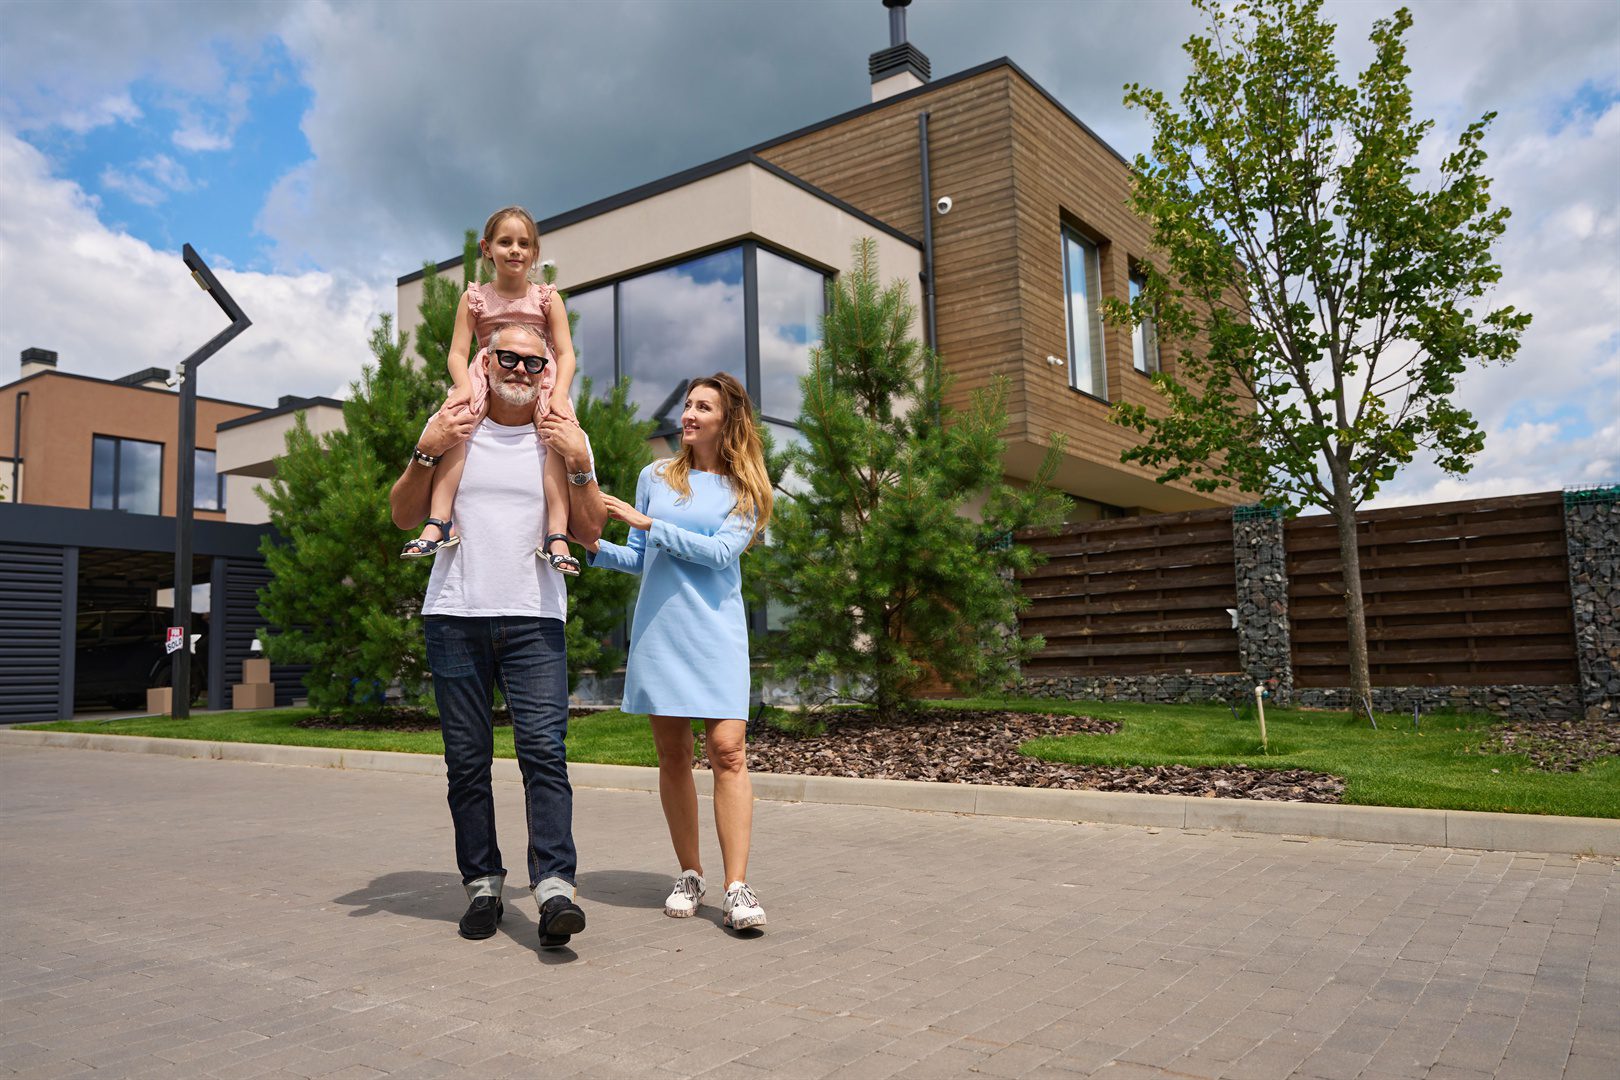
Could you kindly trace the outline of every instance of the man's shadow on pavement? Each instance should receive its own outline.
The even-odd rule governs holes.
[[[352,908],[349,917],[363,917],[386,913],[445,923],[452,927],[458,924],[467,902],[459,877],[452,873],[421,871],[405,871],[385,874],[375,879],[367,886],[335,898],[331,902]],[[517,906],[532,900],[526,888],[507,886],[502,897],[504,912],[499,931],[514,942],[534,952],[543,963],[550,965],[572,963],[578,956],[571,947],[541,948],[539,940],[537,919],[529,917]],[[456,943],[469,946],[479,944],[456,937]]]
[[[578,875],[576,882],[581,898],[614,906],[662,911],[672,882],[671,876],[642,871],[610,870],[590,872]],[[715,891],[712,886],[693,917],[704,919],[723,929],[723,914],[719,906],[712,901]],[[760,936],[761,931],[753,930],[736,931],[726,930],[729,936],[748,938]]]

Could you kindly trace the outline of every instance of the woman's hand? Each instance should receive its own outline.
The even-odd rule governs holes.
[[[629,504],[611,495],[603,493],[601,497],[610,517],[625,522],[633,528],[645,530],[650,529],[652,523],[652,519]]]

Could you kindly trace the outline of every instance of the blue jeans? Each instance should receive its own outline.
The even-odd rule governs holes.
[[[457,862],[465,885],[481,878],[506,875],[497,841],[491,780],[493,753],[493,688],[499,686],[512,716],[515,746],[524,786],[529,839],[528,865],[531,889],[550,879],[563,879],[572,888],[576,871],[576,853],[572,835],[572,799],[564,748],[568,711],[564,624],[560,620],[535,617],[486,617],[424,616],[426,655],[440,716],[448,775],[448,800],[454,825]]]

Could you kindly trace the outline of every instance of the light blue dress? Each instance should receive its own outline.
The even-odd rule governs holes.
[[[654,520],[649,530],[631,529],[626,546],[602,541],[589,564],[643,577],[634,613],[622,708],[627,713],[713,719],[747,719],[750,683],[746,612],[741,591],[740,559],[752,536],[752,522],[732,513],[736,500],[727,477],[693,470],[688,475],[693,495],[684,501],[656,472],[660,462],[645,467],[638,479],[634,506]]]

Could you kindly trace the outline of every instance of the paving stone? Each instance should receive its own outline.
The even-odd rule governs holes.
[[[440,777],[7,747],[0,750],[0,808],[10,826],[0,881],[0,1069],[26,1076],[239,1077],[754,1077],[1192,1077],[1413,1079],[1620,1076],[1620,872],[1607,860],[950,815],[845,805],[762,802],[756,807],[755,881],[773,917],[766,935],[748,940],[721,932],[712,904],[684,922],[661,916],[672,858],[654,794],[591,789],[575,793],[581,900],[591,923],[569,951],[541,952],[522,878],[521,788],[496,782],[501,843],[515,869],[501,933],[481,943],[454,935],[463,904]],[[39,895],[73,896],[71,906],[38,904]],[[716,857],[705,800],[705,852]]]

